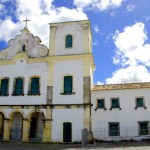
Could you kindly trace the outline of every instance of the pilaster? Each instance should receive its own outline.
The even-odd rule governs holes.
[[[83,102],[86,103],[91,103],[91,85],[90,76],[88,77],[83,77]]]
[[[49,52],[49,56],[51,56],[55,54],[55,45],[56,31],[56,27],[54,26],[50,26],[50,39]]]
[[[50,106],[47,106],[46,111],[46,117],[47,118],[43,119],[44,126],[43,133],[43,137],[42,142],[51,142],[52,127],[52,108],[51,110]]]
[[[88,132],[88,141],[91,142],[92,142],[93,136],[92,137],[92,132],[91,119],[91,106],[86,106],[84,109],[84,128],[87,128]]]
[[[43,122],[44,123],[43,136],[42,142],[51,142],[51,136],[52,124],[51,123],[52,119],[44,119]]]
[[[10,139],[10,119],[5,118],[4,121],[4,138],[3,136],[4,141],[9,141]]]
[[[23,119],[23,130],[22,137],[22,141],[26,141],[25,142],[29,141],[29,137],[30,125],[30,121],[27,119]]]
[[[91,52],[90,48],[91,50],[90,41],[91,43],[90,38],[91,38],[90,35],[90,27],[89,23],[85,23],[87,24],[83,24],[83,30],[84,28],[83,37],[83,47],[84,53],[90,53]]]
[[[48,64],[48,86],[53,86],[53,76],[54,66],[54,62],[49,61]]]
[[[49,61],[48,59],[48,80],[47,93],[47,104],[52,104],[53,94],[53,76],[54,66],[54,62],[53,61]]]

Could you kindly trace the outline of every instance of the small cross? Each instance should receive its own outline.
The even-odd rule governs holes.
[[[25,22],[25,26],[27,29],[27,22],[29,21],[31,21],[26,18],[27,19],[22,21]]]

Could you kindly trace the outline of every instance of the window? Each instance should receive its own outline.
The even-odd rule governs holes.
[[[67,48],[71,48],[72,46],[72,35],[67,35],[66,37],[66,41],[65,45],[66,43],[65,47]]]
[[[118,108],[121,109],[120,107],[119,100],[118,98],[112,98],[111,101],[111,108],[110,109]]]
[[[148,121],[146,122],[139,122],[139,135],[147,135],[148,133]]]
[[[97,109],[105,109],[106,111],[104,99],[98,99],[97,102]]]
[[[3,78],[5,79],[1,79],[0,93],[0,96],[8,96],[8,87],[9,79],[7,78]]]
[[[30,89],[28,93],[28,95],[40,95],[40,88],[39,77],[32,77],[31,80]]]
[[[15,96],[24,95],[23,88],[23,78],[16,78],[15,80],[15,84],[14,91],[12,95]]]
[[[109,123],[109,136],[119,136],[120,134],[120,129],[118,121],[117,123]]]
[[[143,99],[144,98],[136,98],[136,101],[137,107],[143,107],[144,106]]]
[[[146,108],[144,104],[144,101],[142,97],[138,97],[140,98],[136,98],[136,105],[135,109],[139,108],[137,107],[142,107]]]
[[[64,94],[71,94],[72,92],[72,79],[73,81],[72,76],[65,76],[64,79]]]

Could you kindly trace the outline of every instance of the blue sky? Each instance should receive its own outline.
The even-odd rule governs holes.
[[[96,67],[94,74],[94,83],[97,84],[132,83],[130,82],[150,82],[150,10],[149,8],[150,4],[150,0],[0,0],[0,51],[7,46],[7,41],[12,38],[13,38],[18,34],[20,34],[20,30],[25,26],[23,21],[26,17],[31,20],[28,24],[28,27],[31,33],[38,36],[42,39],[43,44],[48,46],[49,40],[49,23],[54,22],[68,21],[89,19],[91,23],[92,34],[93,40],[93,44],[92,48]]]

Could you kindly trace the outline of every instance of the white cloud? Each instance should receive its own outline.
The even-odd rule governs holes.
[[[105,42],[109,42],[107,41],[112,40],[112,37],[115,36],[111,33],[107,35],[105,39]]]
[[[15,34],[19,34],[20,31],[18,30],[21,29],[21,24],[20,23],[16,23],[12,22],[11,18],[9,17],[4,21],[0,21],[1,26],[0,27],[0,32],[1,32],[0,36],[0,40],[5,41],[6,41],[6,42],[12,38],[13,38],[17,35]]]
[[[128,12],[131,12],[135,10],[135,5],[131,4],[129,4],[129,6],[128,4],[126,8]]]
[[[99,28],[96,24],[94,28],[95,32],[99,33],[97,32],[99,32]]]
[[[138,62],[139,61],[144,64],[150,62],[150,56],[149,58],[150,52],[150,44],[145,44],[145,43],[147,39],[147,34],[143,23],[137,23],[131,26],[127,26],[123,31],[123,32],[116,31],[116,33],[113,38],[114,40],[114,42],[117,48],[116,54],[114,58],[114,62],[116,62],[120,63],[124,66],[125,65],[136,65]]]
[[[93,40],[93,45],[95,46],[99,45],[99,41],[95,40],[94,42]]]
[[[145,20],[148,21],[150,18],[148,15],[146,18],[145,16]]]
[[[20,31],[24,26],[24,24],[23,20],[28,17],[31,21],[28,24],[28,28],[32,34],[33,33],[35,35],[40,37],[43,43],[44,44],[49,45],[49,23],[54,22],[65,21],[82,20],[87,19],[87,17],[85,13],[80,9],[70,9],[63,7],[58,7],[58,8],[52,5],[52,0],[16,0],[15,6],[16,4],[16,10],[13,10],[14,14],[17,19],[17,21],[15,24],[12,20],[11,17],[6,17],[6,19],[4,20],[0,20],[1,25],[0,28],[0,32],[1,32],[0,36],[0,40],[4,40],[7,41],[10,39],[15,37]]]
[[[97,81],[96,85],[103,85],[103,83],[99,81]]]
[[[111,78],[106,79],[106,83],[108,84],[121,83],[130,83],[145,82],[149,82],[150,80],[150,74],[147,69],[147,68],[141,65],[137,66],[128,66],[130,67],[120,69],[113,73]]]
[[[87,9],[91,8],[95,9],[95,8],[100,10],[101,11],[105,10],[109,8],[115,8],[121,6],[121,5],[123,1],[124,0],[74,0],[74,5],[75,5],[80,8],[84,9],[85,8],[89,8]]]
[[[108,84],[115,83],[119,83],[138,82],[146,82],[150,81],[150,71],[149,73],[148,68],[150,65],[150,43],[146,43],[147,39],[147,33],[145,27],[143,23],[135,23],[134,25],[125,27],[125,28],[123,31],[123,32],[116,31],[115,35],[113,36],[114,42],[117,48],[115,56],[113,59],[114,64],[120,64],[124,67],[113,73],[111,78],[106,79],[106,83]]]

